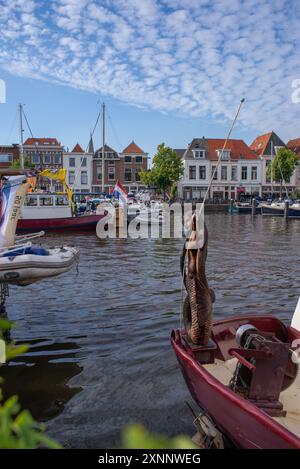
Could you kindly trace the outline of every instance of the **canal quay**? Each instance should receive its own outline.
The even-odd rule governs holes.
[[[136,422],[144,424],[150,430],[169,436],[183,434],[191,436],[195,433],[191,417],[183,402],[191,399],[170,344],[170,331],[179,327],[180,320],[182,279],[179,262],[184,239],[98,239],[93,231],[86,234],[48,234],[43,241],[43,246],[74,245],[80,250],[79,267],[63,275],[24,287],[12,286],[6,302],[6,316],[17,323],[11,335],[16,342],[31,344],[28,352],[10,362],[1,372],[5,382],[3,388],[5,398],[17,393],[24,408],[28,408],[37,420],[46,422],[48,435],[53,437],[67,448],[106,448],[120,446],[120,431],[126,424]],[[208,256],[206,265],[209,284],[215,293],[214,320],[242,314],[253,315],[273,315],[289,325],[299,297],[300,259],[300,221],[278,218],[220,213],[208,213],[205,218],[209,233]]]

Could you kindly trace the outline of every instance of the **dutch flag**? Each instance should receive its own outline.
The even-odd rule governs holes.
[[[126,204],[127,202],[127,194],[128,194],[126,190],[121,184],[118,180],[116,183],[112,194],[114,197],[119,199],[119,203],[122,204]]]

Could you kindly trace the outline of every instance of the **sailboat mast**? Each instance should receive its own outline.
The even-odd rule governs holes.
[[[24,172],[24,158],[23,141],[23,131],[24,133],[23,124],[23,109],[22,104],[19,104],[19,122],[20,140],[20,157],[21,167]]]
[[[105,173],[105,104],[103,101],[102,106],[102,193],[104,193],[105,189],[104,183]]]

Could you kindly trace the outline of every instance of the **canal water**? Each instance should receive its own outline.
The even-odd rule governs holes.
[[[26,287],[11,287],[6,309],[8,318],[17,322],[11,336],[17,341],[30,344],[30,351],[0,370],[5,377],[5,396],[17,393],[23,405],[28,408],[36,418],[47,423],[48,433],[67,447],[92,448],[114,447],[120,443],[120,429],[130,422],[141,422],[153,431],[168,435],[193,434],[194,430],[190,416],[183,403],[185,399],[191,400],[169,342],[170,331],[179,325],[181,297],[181,276],[178,269],[183,240],[98,240],[94,234],[72,235],[49,235],[43,241],[47,246],[76,244],[80,250],[79,270]],[[206,215],[210,238],[207,268],[209,281],[216,294],[215,318],[238,314],[274,314],[288,324],[300,293],[300,220],[291,220],[287,223],[282,219],[220,214]]]

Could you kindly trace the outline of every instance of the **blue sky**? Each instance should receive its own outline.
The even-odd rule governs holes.
[[[300,137],[300,103],[292,103],[293,81],[300,78],[299,48],[300,44],[300,2],[293,0],[100,0],[0,0],[0,78],[6,82],[6,103],[0,105],[0,143],[5,144],[18,141],[16,111],[19,101],[23,104],[35,137],[56,137],[67,147],[72,147],[78,140],[82,147],[86,146],[99,109],[98,101],[105,101],[108,109],[107,130],[107,143],[120,151],[133,139],[153,156],[156,145],[163,141],[173,147],[185,147],[193,137],[225,137],[240,98],[245,97],[246,101],[233,137],[245,139],[248,144],[257,134],[275,130],[284,139]],[[100,142],[100,129],[95,136],[96,147]]]

